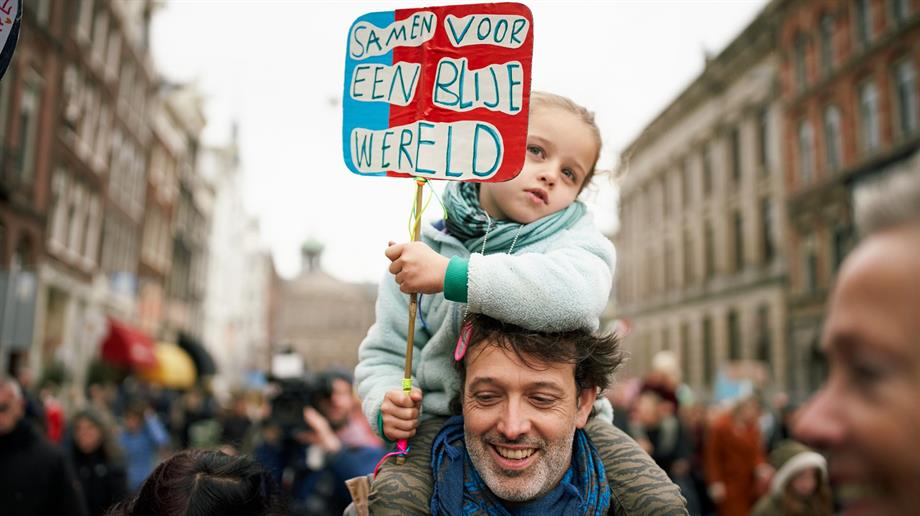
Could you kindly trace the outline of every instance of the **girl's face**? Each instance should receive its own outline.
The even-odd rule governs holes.
[[[75,422],[74,429],[74,439],[79,449],[84,453],[91,453],[98,449],[101,445],[103,436],[101,430],[91,421],[85,418],[80,418]]]
[[[599,150],[591,127],[575,114],[563,108],[555,106],[540,106],[531,111],[529,122],[525,163],[521,172],[514,179],[499,183],[483,183],[480,188],[480,204],[491,217],[498,219],[507,219],[523,224],[529,223],[568,207],[577,197],[596,161]]]
[[[818,471],[811,467],[810,469],[797,473],[790,482],[791,488],[796,495],[800,497],[807,497],[812,495],[816,491],[818,484]]]

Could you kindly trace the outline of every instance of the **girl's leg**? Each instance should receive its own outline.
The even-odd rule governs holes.
[[[369,513],[375,515],[416,515],[429,514],[429,503],[432,492],[433,477],[431,471],[431,445],[447,418],[433,418],[421,423],[415,435],[409,442],[411,448],[405,463],[397,466],[395,458],[388,459],[371,485],[368,501]]]

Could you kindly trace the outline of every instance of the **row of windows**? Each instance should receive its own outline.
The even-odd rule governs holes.
[[[136,276],[137,262],[138,235],[134,226],[128,219],[111,212],[106,214],[103,231],[102,266],[104,271],[111,276],[120,273],[126,273]]]
[[[147,103],[148,89],[143,66],[135,61],[132,53],[128,51],[122,52],[122,38],[132,39],[131,28],[127,26],[128,34],[122,34],[118,29],[117,23],[111,16],[105,0],[80,0],[71,4],[76,40],[86,47],[86,54],[93,69],[108,81],[118,80],[118,110],[121,117],[137,135],[143,130],[143,114]],[[131,3],[143,6],[143,2],[137,1]],[[129,19],[138,15],[134,14]]]
[[[89,272],[96,264],[102,220],[102,211],[99,197],[83,184],[73,181],[71,176],[65,169],[59,168],[55,171],[52,183],[52,200],[50,224],[48,235],[48,247],[49,251]]]
[[[798,261],[799,275],[794,287],[797,292],[805,294],[814,293],[817,289],[826,287],[829,282],[829,276],[836,272],[853,243],[852,229],[848,226],[843,224],[837,224],[827,232],[827,238],[821,239],[816,232],[809,233],[799,245]],[[819,263],[827,263],[827,274],[823,274]]]
[[[154,144],[151,154],[149,171],[150,175],[150,181],[154,186],[156,190],[158,200],[163,203],[172,203],[176,198],[178,194],[178,176],[177,163],[166,149],[162,146],[158,144]]]
[[[834,12],[825,12],[820,15],[818,21],[818,45],[817,52],[818,68],[822,76],[829,76],[843,61],[843,45],[846,28],[846,17]],[[878,36],[876,18],[880,13],[881,5],[870,0],[854,0],[852,4],[853,34],[858,50],[866,50]],[[793,44],[794,74],[796,89],[802,91],[807,88],[811,80],[808,64],[809,56],[812,55],[811,41],[805,33],[801,32],[795,36]],[[903,26],[912,13],[910,0],[887,0],[887,19],[887,26],[892,29]]]
[[[170,275],[167,287],[167,293],[169,297],[189,301],[193,299],[202,299],[205,285],[206,265],[202,251],[195,252],[179,239],[172,239],[172,261]]]
[[[142,255],[145,261],[163,271],[168,267],[170,261],[171,253],[172,234],[169,222],[159,209],[154,209],[148,211],[145,215],[145,223],[143,233],[142,250],[141,248]]]
[[[715,160],[717,149],[723,148],[726,182],[735,188],[740,186],[745,171],[744,160],[746,146],[742,142],[748,129],[754,132],[754,150],[760,177],[767,177],[770,169],[769,157],[770,135],[769,111],[763,107],[752,120],[742,122],[725,131],[723,137],[708,141],[695,153],[690,154],[679,162],[676,170],[660,174],[648,184],[638,190],[625,200],[623,205],[624,219],[633,222],[635,228],[624,227],[625,231],[640,230],[651,221],[660,223],[672,215],[679,216],[680,210],[688,210],[695,202],[702,202],[711,196],[714,188],[715,176],[720,169]],[[700,185],[698,194],[694,196],[694,184]],[[644,211],[640,217],[636,210],[640,206]]]
[[[110,107],[104,100],[104,96],[86,78],[82,71],[71,62],[65,70],[62,89],[64,110],[63,115],[64,128],[69,131],[66,139],[73,140],[75,153],[86,161],[97,173],[103,171],[107,165],[113,144],[111,136],[113,124],[113,114]]]
[[[678,242],[664,241],[660,255],[652,248],[647,248],[643,251],[633,251],[635,240],[623,240],[625,252],[622,258],[621,270],[634,270],[637,274],[623,275],[618,277],[620,298],[623,302],[630,303],[645,299],[651,294],[663,293],[678,287],[688,287],[703,279],[711,279],[717,275],[717,241],[713,221],[707,219],[702,225],[702,233],[694,235],[687,229],[683,229]],[[757,238],[755,262],[764,265],[769,265],[776,258],[775,233],[777,226],[775,204],[769,197],[762,197],[759,203],[757,216],[759,224],[758,232],[746,232],[745,215],[741,209],[734,210],[726,220],[724,238],[730,244],[723,268],[724,272],[739,273],[751,262],[745,246],[747,239]],[[696,269],[697,246],[702,246],[703,258],[700,269]],[[682,253],[677,254],[678,245]]]
[[[4,80],[0,82],[0,173],[7,178],[8,167],[12,166],[12,175],[20,184],[31,184],[35,175],[35,165],[36,167],[39,117],[43,80],[31,69],[27,70],[22,83],[18,106],[14,104],[15,67],[11,67]],[[6,134],[12,127],[16,134]],[[18,109],[18,113],[11,113],[11,109]]]
[[[712,387],[721,363],[749,359],[760,361],[771,369],[774,361],[773,344],[774,337],[770,322],[770,307],[764,303],[756,308],[748,324],[748,332],[743,332],[741,311],[734,308],[728,310],[722,319],[711,315],[704,316],[699,322],[698,333],[693,332],[691,327],[694,323],[687,321],[661,328],[659,334],[638,329],[636,335],[631,338],[633,359],[630,368],[634,374],[641,374],[650,368],[652,356],[660,350],[672,351],[677,355],[684,381],[700,386]],[[717,343],[714,325],[724,324],[726,342],[724,353],[720,355],[716,353]],[[671,340],[676,335],[677,341]],[[655,342],[656,335],[659,339]]]
[[[125,137],[120,130],[116,130],[112,140],[113,152],[111,163],[109,181],[109,197],[129,213],[134,220],[139,220],[145,206],[146,180],[146,160],[141,149],[138,149],[131,139]]]
[[[918,85],[916,68],[912,61],[902,60],[893,67],[891,75],[892,83],[893,117],[889,118],[893,124],[893,133],[902,140],[916,135],[920,126],[918,122]],[[868,156],[878,151],[881,145],[881,116],[880,109],[881,99],[875,81],[869,80],[858,86],[857,133],[859,148],[864,156]],[[825,169],[830,172],[839,171],[844,165],[844,148],[843,119],[845,115],[836,104],[829,104],[824,109],[821,122],[823,151],[822,160]],[[797,139],[798,143],[798,175],[800,184],[807,185],[813,182],[818,165],[818,144],[814,127],[811,120],[805,119],[799,123]]]

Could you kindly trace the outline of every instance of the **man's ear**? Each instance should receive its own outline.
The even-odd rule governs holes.
[[[597,389],[593,387],[589,388],[581,389],[578,399],[576,417],[576,428],[583,428],[586,424],[597,396]]]

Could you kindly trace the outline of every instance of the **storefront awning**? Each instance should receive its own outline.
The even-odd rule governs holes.
[[[158,364],[154,367],[139,371],[138,375],[149,382],[172,388],[182,389],[194,386],[196,377],[194,364],[190,356],[176,344],[162,342],[157,344],[154,350]]]
[[[211,376],[215,375],[217,371],[213,358],[207,349],[194,337],[183,332],[180,332],[178,338],[178,346],[188,353],[195,365],[198,377]]]
[[[151,368],[157,366],[157,358],[154,352],[154,343],[152,339],[144,334],[139,330],[131,327],[112,318],[109,318],[109,331],[102,345],[101,354],[105,360],[118,365],[139,369]]]

